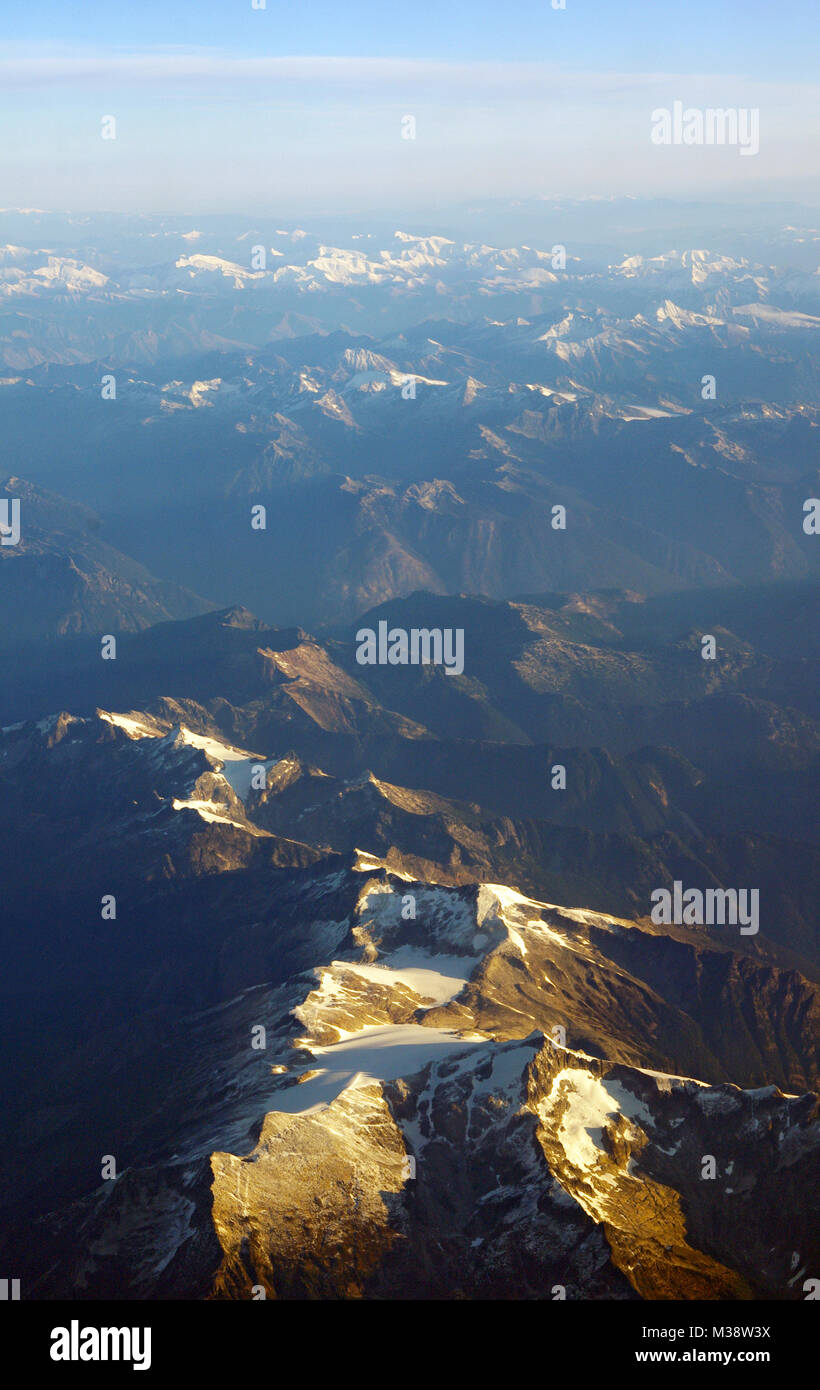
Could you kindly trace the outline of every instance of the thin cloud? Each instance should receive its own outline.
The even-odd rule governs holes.
[[[675,86],[680,90],[691,84],[741,84],[757,90],[788,95],[792,104],[802,96],[809,100],[820,91],[816,84],[779,84],[753,81],[736,74],[635,73],[572,71],[542,62],[485,62],[456,63],[436,60],[374,57],[278,56],[249,57],[201,51],[145,52],[124,54],[116,52],[76,53],[16,53],[0,48],[0,81],[4,86],[81,85],[97,82],[138,84],[196,82],[215,84],[272,82],[363,88],[380,86],[472,90],[498,94],[552,96],[587,99]]]

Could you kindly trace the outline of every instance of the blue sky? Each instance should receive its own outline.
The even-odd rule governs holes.
[[[128,3],[44,1],[4,8],[0,63],[0,197],[6,206],[141,211],[293,211],[335,207],[423,206],[475,197],[634,195],[818,199],[820,4],[815,0],[672,4],[665,0],[566,0],[566,10],[552,10],[550,0],[472,0],[287,4],[274,0],[258,11],[246,0],[142,0]],[[743,159],[734,148],[656,148],[649,140],[651,111],[678,99],[692,106],[755,107],[760,111],[761,153]],[[101,116],[117,116],[117,140],[101,141]],[[408,113],[416,118],[416,140],[401,140],[401,119]]]
[[[236,54],[423,57],[446,59],[557,59],[574,67],[667,69],[672,65],[690,71],[729,70],[782,80],[814,80],[820,54],[820,7],[812,0],[693,0],[624,0],[567,0],[565,12],[552,11],[550,0],[445,0],[393,0],[308,0],[304,3],[270,0],[265,11],[253,11],[249,0],[86,0],[76,5],[60,0],[40,0],[35,4],[4,5],[3,38],[38,46],[50,40],[85,47],[108,47],[141,50],[146,47],[206,46]]]

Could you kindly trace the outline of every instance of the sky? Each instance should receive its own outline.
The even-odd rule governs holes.
[[[267,0],[263,10],[247,0],[84,0],[82,6],[47,0],[29,6],[4,0],[0,68],[0,201],[5,207],[138,212],[299,212],[418,208],[489,198],[665,196],[820,202],[820,5],[816,0],[668,2],[664,0],[565,0],[565,9],[553,9],[554,0],[388,3]],[[654,113],[679,101],[686,107],[758,110],[760,151],[745,157],[737,145],[655,144],[650,137]]]

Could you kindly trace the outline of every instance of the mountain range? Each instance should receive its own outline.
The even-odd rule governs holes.
[[[709,249],[672,249],[664,231],[605,232],[600,243],[561,235],[589,210],[555,204],[551,233],[500,242],[436,231],[152,219],[114,220],[0,212],[0,401],[4,423],[0,511],[19,506],[19,536],[6,526],[0,551],[0,843],[3,847],[0,1261],[36,1300],[387,1299],[802,1300],[818,1272],[820,884],[817,538],[807,517],[818,493],[818,232],[804,224],[715,235]],[[463,662],[401,659],[401,643],[420,634],[458,634]],[[654,904],[673,889],[723,903],[722,915],[660,920]],[[361,659],[367,633],[391,634],[394,658]],[[728,908],[752,894],[757,908],[746,924]]]

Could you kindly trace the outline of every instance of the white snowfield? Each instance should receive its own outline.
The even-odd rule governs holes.
[[[653,1124],[652,1116],[647,1106],[619,1083],[609,1078],[600,1079],[583,1069],[565,1068],[555,1077],[549,1096],[539,1107],[539,1113],[545,1120],[551,1113],[560,1096],[568,1102],[557,1133],[568,1161],[581,1168],[594,1168],[606,1150],[602,1142],[602,1134],[609,1122],[620,1114],[645,1126]]]
[[[266,772],[277,762],[276,758],[266,760],[206,736],[196,734],[181,726],[181,734],[186,743],[201,749],[215,759],[223,763],[221,774],[231,787],[240,800],[245,801],[251,788],[252,770],[255,766],[264,767]]]
[[[354,871],[368,872],[386,869],[394,877],[403,879],[408,882],[413,881],[412,876],[389,867],[385,861],[367,852],[358,849],[354,851],[357,857],[353,865]],[[392,891],[388,886],[382,889],[379,885],[373,885],[371,892],[382,891],[388,893]]]
[[[802,328],[815,329],[820,328],[820,317],[810,315],[799,311],[789,310],[783,310],[772,305],[758,304],[734,306],[732,310],[733,315],[748,317],[777,328]]]
[[[567,908],[530,899],[504,885],[483,883],[478,894],[478,919],[480,924],[488,923],[494,918],[502,922],[512,943],[523,955],[527,955],[526,932],[532,931],[567,950],[586,955],[587,947],[569,934],[565,935],[542,920],[541,913],[548,912],[557,914],[571,923],[593,926],[612,932],[624,928],[634,928],[634,923],[590,910]]]
[[[179,271],[185,272],[190,280],[202,275],[219,275],[232,281],[233,288],[242,289],[247,283],[264,279],[264,272],[253,270],[246,266],[242,266],[219,257],[196,253],[190,256],[178,258],[174,267]]]
[[[333,962],[333,966],[351,971],[374,983],[387,986],[394,982],[407,985],[419,998],[433,1000],[429,1007],[446,1004],[459,994],[480,957],[457,957],[446,955],[431,955],[409,946],[405,946],[385,957],[383,961],[376,964]]]
[[[240,829],[247,829],[247,827],[223,814],[216,803],[193,799],[188,800],[174,799],[171,806],[175,810],[195,810],[202,819],[210,823],[219,823],[228,824]]]
[[[185,744],[202,750],[221,766],[217,770],[241,801],[245,802],[250,791],[254,767],[264,767],[266,773],[278,760],[274,758],[265,760],[261,757],[227,744],[213,737],[197,734],[180,724],[179,734]],[[169,731],[150,725],[131,715],[118,714],[100,709],[97,713],[99,718],[122,730],[131,738],[137,740],[145,738],[160,739],[169,737]],[[174,802],[174,809],[185,807],[199,810],[205,820],[226,820],[225,815],[206,813],[210,803],[180,800]]]
[[[413,1075],[430,1063],[458,1053],[468,1052],[487,1045],[487,1038],[474,1035],[460,1036],[451,1031],[429,1028],[416,1024],[368,1026],[326,1048],[311,1043],[310,1050],[322,1064],[316,1075],[301,1084],[276,1091],[269,1109],[292,1114],[312,1112],[331,1104],[344,1090]]]
[[[96,714],[100,719],[122,729],[130,738],[139,739],[145,737],[160,737],[159,732],[141,720],[124,715],[113,713],[99,709]]]

